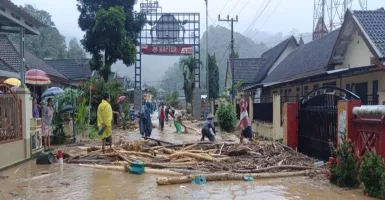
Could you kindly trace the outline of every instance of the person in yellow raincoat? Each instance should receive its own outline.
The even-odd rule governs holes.
[[[101,103],[99,104],[97,112],[97,123],[99,130],[99,136],[102,141],[103,141],[102,145],[103,155],[105,152],[105,145],[110,145],[110,148],[112,148],[112,124],[113,114],[111,106],[109,102],[110,102],[110,98],[108,93],[103,94],[103,99]]]

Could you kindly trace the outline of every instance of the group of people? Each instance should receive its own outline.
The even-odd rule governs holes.
[[[165,106],[164,103],[160,103],[160,105],[158,111],[159,126],[162,133],[163,133],[164,129],[165,123],[169,123],[169,117],[173,118],[174,120],[174,125],[176,129],[176,133],[182,133],[182,127],[184,127],[186,133],[187,129],[187,127],[183,124],[182,119],[182,114],[176,113],[174,108],[169,106]]]
[[[105,145],[112,147],[112,125],[113,115],[112,109],[110,103],[110,97],[106,92],[103,96],[103,101],[99,104],[97,114],[97,123],[99,130],[99,135],[102,140],[102,146],[103,154],[105,151]],[[182,119],[182,114],[176,113],[174,108],[170,108],[170,106],[166,106],[162,102],[159,107],[158,112],[159,125],[161,132],[163,132],[165,123],[168,123],[170,115],[174,120],[174,124],[177,133],[182,133],[182,126],[187,132],[187,127],[183,124]],[[138,119],[140,129],[140,133],[145,139],[151,136],[152,130],[152,123],[151,114],[154,108],[150,102],[146,102],[142,107],[141,111],[134,116]],[[240,143],[243,143],[244,137],[252,141],[252,135],[251,124],[248,116],[247,109],[247,103],[242,99],[240,102],[240,110],[241,110],[239,123],[237,128],[241,129],[240,138]],[[205,140],[206,136],[211,142],[215,142],[216,131],[215,126],[213,120],[214,116],[211,112],[205,121],[201,130],[201,141]],[[130,115],[132,114],[130,111]]]
[[[40,111],[41,113],[41,121],[43,141],[44,151],[48,151],[52,150],[50,144],[50,137],[52,133],[52,127],[51,127],[54,114],[55,114],[55,110],[53,106],[53,103],[52,98],[48,98],[46,102],[46,106],[42,101],[42,104],[38,104],[38,98],[36,94],[33,98],[33,108],[32,112],[34,120],[35,119],[40,118]]]

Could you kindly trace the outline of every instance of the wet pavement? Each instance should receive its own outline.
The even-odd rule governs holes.
[[[100,170],[96,169],[82,168],[75,165],[65,165],[62,173],[58,164],[48,165],[36,165],[34,161],[30,161],[23,164],[7,170],[0,174],[2,176],[8,176],[8,178],[0,179],[0,200],[15,199],[34,199],[49,200],[53,199],[66,200],[96,200],[101,199],[105,200],[148,199],[173,199],[177,200],[190,199],[267,199],[271,200],[290,199],[328,199],[351,200],[367,199],[362,194],[360,190],[348,190],[335,187],[331,185],[325,180],[316,180],[304,177],[258,180],[251,182],[209,182],[205,185],[194,185],[190,184],[166,186],[156,186],[156,176],[147,174],[138,176],[123,172]],[[152,137],[177,143],[198,141],[199,134],[183,134],[171,133],[174,131],[173,127],[166,126],[165,133],[161,133],[155,128]],[[137,133],[120,132],[114,132],[129,140],[140,139],[140,135]],[[230,138],[235,139],[234,135],[230,136],[226,135],[226,139]]]

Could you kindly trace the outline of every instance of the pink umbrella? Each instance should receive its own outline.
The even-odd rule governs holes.
[[[28,70],[25,75],[26,81],[26,83],[34,85],[47,85],[51,83],[50,79],[46,73],[44,71],[36,69],[30,69],[32,70]]]
[[[125,96],[120,96],[118,99],[118,103],[124,102],[123,101],[127,98]]]

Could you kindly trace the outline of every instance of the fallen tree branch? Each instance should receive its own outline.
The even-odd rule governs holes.
[[[160,140],[152,138],[146,138],[149,140],[155,141],[159,143],[162,143],[170,145],[174,145],[176,144],[165,141]]]
[[[225,173],[220,173],[204,174],[200,176],[205,176],[207,181],[220,181],[239,180],[243,180],[243,177],[246,176],[253,177],[254,179],[269,178],[278,178],[287,177],[302,176],[306,176],[310,175],[310,174],[315,171],[307,170],[306,171],[292,172],[270,173],[247,174]],[[174,177],[158,177],[157,180],[157,184],[159,185],[163,185],[180,184],[189,183],[194,180],[197,176],[198,175],[188,175],[190,176]]]
[[[303,166],[289,165],[282,165],[278,166],[274,166],[260,169],[246,170],[233,170],[233,172],[238,173],[259,173],[275,169],[290,169],[303,170],[307,170],[314,169],[314,167]]]
[[[216,162],[224,161],[229,159],[228,157],[224,158],[216,159],[218,158],[213,158],[212,156],[208,155],[206,155],[208,156],[199,154],[188,152],[177,152],[169,156],[170,159],[175,157],[186,156],[196,158],[196,159],[209,161]]]

